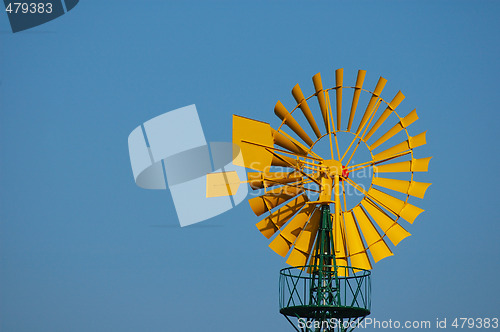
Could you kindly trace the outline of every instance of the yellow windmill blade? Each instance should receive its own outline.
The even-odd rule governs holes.
[[[283,105],[279,100],[275,106],[275,114],[291,129],[305,142],[310,146],[313,145],[313,141],[307,134]]]
[[[356,222],[352,211],[348,211],[348,212],[344,214],[346,237],[346,241],[349,254],[350,261],[352,266],[358,267],[364,269],[372,269],[372,265],[369,258],[367,254],[368,249],[363,242],[362,238],[361,233]]]
[[[386,257],[394,255],[390,249],[387,244],[374,225],[365,212],[360,206],[356,206],[352,210],[355,216],[356,221],[360,228],[366,242],[367,247],[370,251],[374,259],[375,263]]]
[[[361,203],[361,206],[365,209],[359,209],[366,215],[370,215],[378,226],[379,226],[384,233],[391,241],[395,245],[396,245],[405,238],[412,235],[407,231],[393,219],[388,215],[378,206],[370,200],[365,198]]]
[[[285,257],[293,246],[296,240],[299,236],[304,228],[309,219],[312,215],[314,210],[316,209],[314,205],[309,205],[300,211],[295,218],[292,219],[281,231],[278,236],[276,236],[269,246],[272,250],[279,254],[280,256]]]
[[[277,153],[271,152],[272,156],[271,162],[271,166],[276,166],[294,168],[298,167],[298,160],[288,156]]]
[[[308,104],[306,99],[305,98],[299,85],[300,84],[296,84],[292,90],[292,94],[296,101],[299,107],[302,111],[305,117],[309,123],[315,134],[318,139],[321,137],[321,134],[314,118]]]
[[[432,157],[426,157],[428,158],[414,159],[409,161],[405,161],[393,163],[378,165],[374,168],[375,174],[382,173],[390,173],[413,172],[428,172],[428,166]]]
[[[375,107],[380,96],[387,82],[386,78],[380,77],[378,81],[374,91],[373,90],[372,96],[367,106],[357,130],[356,129],[356,134],[360,134],[360,133],[371,116],[373,116],[376,111]]]
[[[270,238],[277,231],[294,215],[305,205],[309,198],[305,195],[301,195],[296,198],[284,206],[280,208],[276,211],[272,213],[267,217],[256,224],[257,227],[266,238]]]
[[[342,96],[343,74],[343,68],[339,69],[338,68],[335,72],[336,85],[335,90],[336,88],[336,94],[337,126],[337,131],[341,131],[341,124],[342,102]]]
[[[389,189],[416,197],[420,198],[424,198],[425,193],[428,188],[432,183],[425,183],[414,181],[410,181],[391,179],[379,177],[375,177],[372,182],[373,184],[384,188]]]
[[[356,111],[360,96],[366,74],[366,71],[363,70],[359,70],[357,75],[356,84],[354,88],[353,100],[351,106],[347,131],[350,132],[355,113]]]
[[[285,186],[272,190],[261,196],[250,199],[249,202],[250,206],[256,215],[259,216],[271,210],[285,202],[304,192],[304,190],[300,188],[294,187]]]
[[[401,217],[411,223],[413,223],[417,216],[425,210],[423,210],[411,204],[394,197],[386,193],[374,188],[372,188],[367,192],[367,196],[375,201],[396,216]]]
[[[398,91],[398,92],[391,102],[388,105],[386,109],[371,128],[369,132],[364,136],[364,141],[368,141],[370,138],[380,127],[387,119],[390,115],[399,105],[404,99],[406,97],[400,92],[402,91]]]
[[[294,244],[293,250],[291,251],[286,263],[292,266],[298,267],[305,266],[309,260],[318,232],[320,226],[321,212],[319,209],[316,209],[312,216],[307,224],[300,233]]]
[[[300,145],[294,142],[278,131],[277,131],[272,128],[271,129],[271,130],[274,141],[275,144],[285,149],[294,153],[302,156],[306,156],[307,155],[307,151],[303,149]]]
[[[315,74],[312,79],[316,92],[316,94],[320,108],[323,119],[327,133],[331,132],[328,117],[328,111],[327,100],[326,96],[327,92],[323,90],[323,86],[320,73]]]
[[[393,156],[397,154],[417,147],[422,146],[426,144],[426,131],[413,137],[409,137],[409,139],[405,141],[383,151],[374,155],[374,160],[381,160],[388,157]]]
[[[406,128],[417,120],[418,120],[418,117],[415,108],[414,110],[397,123],[397,124],[383,135],[371,145],[369,147],[370,151],[376,148]]]

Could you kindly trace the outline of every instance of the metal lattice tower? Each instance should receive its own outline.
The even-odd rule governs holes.
[[[338,266],[335,259],[332,232],[332,220],[329,205],[323,205],[321,223],[314,253],[314,264],[296,268],[285,268],[280,271],[280,311],[294,327],[298,331],[351,331],[355,326],[355,322],[358,322],[370,313],[370,292],[371,288],[370,279],[370,271],[344,266]],[[296,323],[291,319],[297,318]]]

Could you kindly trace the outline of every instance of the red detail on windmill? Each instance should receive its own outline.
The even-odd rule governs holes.
[[[342,177],[344,178],[348,178],[349,174],[349,171],[347,167],[346,166],[342,166]]]

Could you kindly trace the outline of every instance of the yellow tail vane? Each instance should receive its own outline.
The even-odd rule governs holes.
[[[241,182],[236,171],[229,171],[231,172],[207,173],[206,197],[213,197],[228,196],[233,195],[237,192]]]
[[[371,269],[373,264],[393,254],[393,247],[411,234],[399,224],[405,222],[412,223],[423,210],[411,203],[412,197],[423,198],[431,184],[414,179],[418,172],[427,172],[430,158],[416,158],[413,151],[426,143],[426,132],[410,137],[408,127],[419,119],[415,109],[402,118],[397,113],[406,98],[400,90],[388,103],[381,94],[388,80],[380,76],[372,92],[363,86],[367,72],[359,69],[354,86],[344,82],[344,69],[337,69],[334,76],[335,86],[324,88],[320,73],[313,76],[314,93],[307,98],[298,84],[291,90],[296,105],[290,113],[279,100],[273,110],[282,122],[275,130],[267,123],[236,116],[233,119],[233,140],[241,149],[242,158],[234,163],[254,170],[247,174],[248,182],[252,189],[261,191],[258,196],[250,199],[249,204],[256,215],[265,217],[255,225],[266,238],[271,239],[269,247],[285,259],[287,263],[307,273],[318,273],[319,266],[343,279]],[[207,179],[207,194],[214,197],[234,194],[241,184],[235,172],[213,173]],[[355,116],[362,92],[370,97],[363,115]],[[347,89],[354,89],[351,105],[343,105],[343,95]],[[358,184],[358,171],[369,172],[368,183]],[[370,153],[369,160],[363,160],[357,154],[363,144]],[[354,192],[363,195],[358,204],[352,203],[347,196]],[[329,90],[335,90],[336,112],[330,107]],[[315,135],[309,136],[297,120],[306,121]],[[342,135],[352,143],[347,148],[338,144]],[[406,137],[386,147],[387,142],[397,135]],[[321,134],[317,123],[321,117],[327,134]],[[320,151],[318,147],[323,139],[331,151]],[[305,119],[299,119],[295,112],[299,107]],[[380,105],[387,105],[382,113],[377,114]],[[314,96],[319,104],[307,103]],[[399,173],[392,176],[378,176],[385,173]],[[393,126],[386,131],[386,124]]]
[[[265,150],[262,146],[251,144],[252,143],[257,143],[264,146],[273,146],[273,139],[270,124],[234,115],[233,118],[233,143],[240,147],[243,160],[235,157],[234,163],[238,166],[249,168],[256,170],[262,171],[268,168],[271,164],[273,156]]]

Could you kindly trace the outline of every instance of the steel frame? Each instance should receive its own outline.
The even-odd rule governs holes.
[[[332,233],[332,223],[329,205],[325,203],[322,207],[321,223],[317,237],[314,254],[311,260],[312,265],[285,268],[280,271],[279,290],[279,300],[280,312],[294,327],[296,331],[308,332],[339,331],[352,331],[356,324],[370,314],[371,302],[371,271],[348,266],[340,266],[336,264],[334,245]],[[292,318],[297,318],[297,323],[293,322]]]

